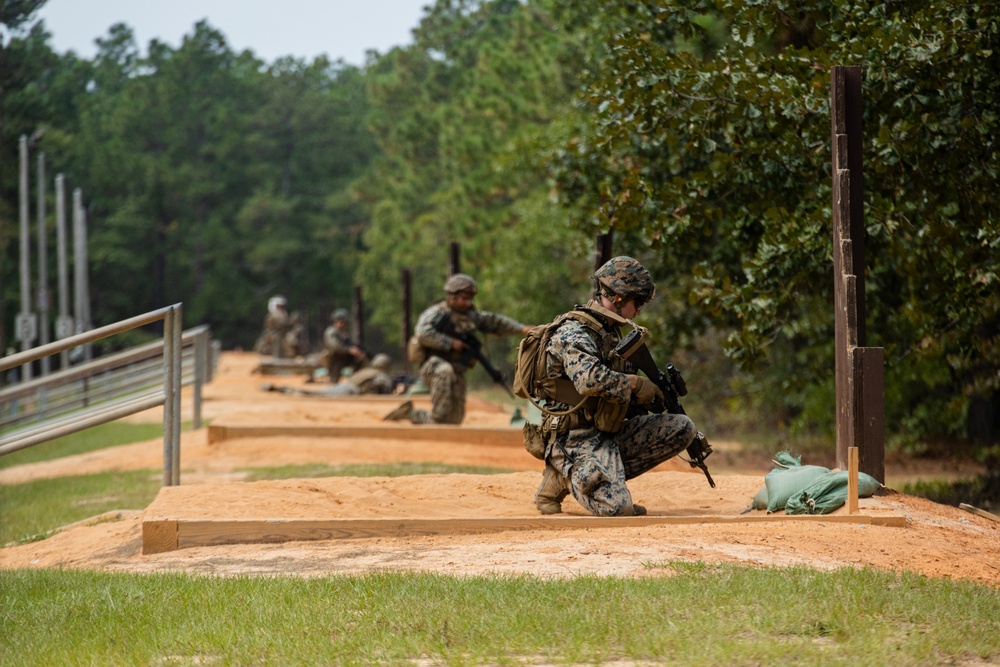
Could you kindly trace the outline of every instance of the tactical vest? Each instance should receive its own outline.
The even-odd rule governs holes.
[[[600,431],[617,432],[624,421],[629,403],[619,404],[604,398],[582,395],[576,389],[574,384],[566,377],[551,378],[543,377],[535,382],[538,397],[572,406],[569,410],[555,411],[532,401],[544,413],[550,429],[558,430],[596,426]],[[629,322],[617,314],[592,301],[583,307],[565,314],[552,323],[552,332],[569,318],[579,322],[590,331],[597,334],[599,357],[611,370],[622,373],[635,372],[632,366],[613,352],[621,337],[618,327]],[[608,327],[595,315],[600,315],[611,323]],[[541,351],[544,361],[545,349]]]

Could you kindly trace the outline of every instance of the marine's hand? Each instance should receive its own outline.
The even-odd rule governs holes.
[[[465,342],[458,338],[452,338],[451,343],[452,350],[459,352],[466,350],[468,346]]]
[[[647,405],[658,399],[662,401],[664,398],[663,394],[659,387],[653,382],[646,378],[638,376],[632,376],[636,378],[632,393],[639,405]]]

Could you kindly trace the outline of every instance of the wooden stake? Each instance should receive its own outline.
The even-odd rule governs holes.
[[[858,514],[858,447],[848,447],[848,494],[847,498],[848,514]]]

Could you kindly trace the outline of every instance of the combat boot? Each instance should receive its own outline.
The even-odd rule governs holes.
[[[410,419],[411,414],[413,411],[413,403],[411,400],[407,400],[389,413],[382,419],[385,421],[405,421]]]
[[[568,494],[565,478],[552,466],[546,464],[542,481],[535,494],[535,505],[542,515],[561,513],[561,502]]]

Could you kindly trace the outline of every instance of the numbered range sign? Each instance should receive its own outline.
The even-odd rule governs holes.
[[[35,314],[31,313],[19,313],[16,318],[16,339],[26,343],[33,343],[37,336],[37,323]]]

